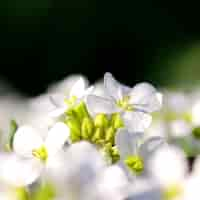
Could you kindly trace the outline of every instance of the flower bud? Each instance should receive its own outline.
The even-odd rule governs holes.
[[[101,128],[99,127],[104,128],[108,127],[109,123],[109,121],[106,115],[104,114],[100,114],[96,115],[96,116],[94,120],[95,127]]]
[[[91,138],[93,131],[94,127],[93,122],[89,117],[85,117],[83,120],[81,127],[81,135],[83,139],[87,139]]]

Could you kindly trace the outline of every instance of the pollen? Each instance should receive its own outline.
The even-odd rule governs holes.
[[[138,175],[142,173],[144,169],[144,163],[142,158],[138,155],[130,155],[132,156],[127,156],[127,157],[124,161],[124,162],[129,169],[131,171],[135,174]]]
[[[126,111],[133,111],[133,106],[129,104],[130,97],[128,96],[124,96],[123,98],[117,101],[117,105],[121,108]]]
[[[37,158],[40,159],[40,160],[45,162],[46,161],[48,157],[48,153],[45,146],[41,146],[40,148],[36,149],[35,148],[32,152],[32,155]]]

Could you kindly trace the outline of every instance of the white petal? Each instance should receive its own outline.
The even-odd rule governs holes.
[[[105,73],[104,78],[104,86],[109,95],[115,99],[116,100],[122,99],[125,94],[124,93],[126,92],[125,87],[124,87],[116,80],[114,78],[111,73]]]
[[[162,198],[162,193],[161,189],[157,184],[156,186],[155,181],[147,179],[143,179],[137,178],[137,180],[133,182],[130,188],[130,194],[128,199],[133,200],[161,200]]]
[[[122,116],[124,123],[126,127],[129,131],[133,132],[137,131],[142,132],[147,128],[150,126],[152,119],[151,115],[141,112],[125,112]]]
[[[158,150],[158,148],[165,144],[164,139],[160,137],[152,137],[148,139],[140,146],[140,155],[145,159],[146,159],[157,150]]]
[[[151,84],[147,83],[139,83],[131,90],[130,94],[129,94],[131,98],[130,101],[131,104],[135,105],[135,108],[142,110],[146,112],[152,112],[156,111],[160,109],[162,104],[162,99],[161,94],[156,91],[156,90]]]
[[[105,163],[103,157],[94,146],[87,142],[81,142],[73,144],[67,149],[66,154],[66,159],[69,163],[66,167],[67,175],[70,183],[71,181],[72,178],[74,183],[75,182],[81,185],[82,184],[87,184],[93,182],[96,177],[105,167]]]
[[[80,78],[81,77],[83,78],[86,86],[88,85],[88,80],[83,76],[79,74],[75,74],[77,75],[71,75],[66,77],[62,80],[52,84],[48,89],[48,93],[53,93],[58,92],[63,94],[69,96],[70,91],[71,89],[74,85]]]
[[[187,162],[185,156],[185,155],[179,148],[172,146],[164,146],[160,148],[159,149],[153,156],[149,163],[149,170],[150,172],[157,181],[162,185],[166,187],[172,185],[181,183],[184,179],[187,172]]]
[[[128,181],[126,176],[121,168],[117,166],[113,165],[114,166],[108,167],[102,171],[98,178],[97,183],[98,195],[99,197],[100,195],[101,199],[124,199],[125,195],[127,192]],[[96,193],[97,193],[97,191],[91,191]]]
[[[127,156],[136,154],[137,152],[137,147],[138,143],[143,135],[142,133],[131,133],[129,132],[125,129],[120,129],[116,134],[116,135],[115,139],[116,145],[120,153],[120,155],[122,159],[127,157]]]
[[[90,95],[88,96],[86,101],[89,112],[93,114],[103,113],[108,114],[114,113],[119,111],[117,107],[113,101],[108,99],[93,95]]]
[[[64,123],[60,122],[58,122],[51,128],[46,139],[45,144],[46,147],[48,151],[48,155],[49,154],[51,155],[56,153],[60,150],[61,150],[65,142],[68,140],[70,131],[69,130],[69,129]]]
[[[13,146],[14,151],[19,155],[25,157],[32,157],[32,150],[35,149],[40,148],[43,143],[42,138],[32,127],[28,126],[21,126],[17,131],[14,137]]]
[[[62,94],[54,94],[49,97],[51,102],[56,108],[63,107],[65,106],[64,100],[65,98],[66,97]]]
[[[81,98],[84,94],[86,86],[84,79],[81,77],[80,78],[73,86],[70,92],[70,97],[74,96],[78,98]]]
[[[0,176],[4,182],[10,185],[19,187],[28,185],[34,182],[40,175],[43,168],[43,164],[37,160],[35,159],[23,159],[13,154],[11,155],[7,155],[4,158],[0,157],[1,167]]]
[[[64,114],[67,109],[67,104],[65,107],[61,107],[54,110],[49,113],[48,116],[54,118],[58,118],[62,116],[63,114],[64,116]]]

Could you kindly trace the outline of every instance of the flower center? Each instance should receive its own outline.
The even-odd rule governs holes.
[[[48,153],[46,147],[44,146],[39,147],[41,148],[35,149],[32,151],[32,155],[37,158],[40,159],[40,160],[45,162],[46,161],[48,157]]]
[[[27,192],[26,188],[22,187],[18,188],[16,188],[15,191],[15,195],[14,195],[17,199],[22,200],[28,200],[29,199],[28,190]]]
[[[124,161],[124,162],[126,165],[133,173],[138,175],[142,173],[144,169],[144,163],[142,158],[138,155],[130,155],[132,156],[127,156],[127,157]]]
[[[133,111],[133,106],[129,104],[130,97],[128,96],[124,96],[123,98],[117,101],[117,105],[121,108],[126,111]]]
[[[64,101],[67,105],[67,106],[71,107],[74,106],[75,102],[76,102],[77,98],[76,96],[71,96],[71,97],[67,99],[67,97]]]
[[[175,185],[172,185],[165,189],[164,193],[163,194],[163,199],[166,200],[170,200],[174,199],[179,196],[182,192],[182,188],[178,185],[174,184]]]

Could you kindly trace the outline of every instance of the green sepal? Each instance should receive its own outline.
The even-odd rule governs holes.
[[[10,123],[9,133],[8,142],[6,145],[6,150],[11,151],[13,150],[13,142],[15,134],[18,128],[18,126],[15,120],[11,120]]]

